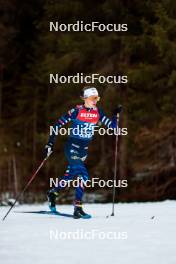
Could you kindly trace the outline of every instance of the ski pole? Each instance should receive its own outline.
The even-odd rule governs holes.
[[[118,134],[116,135],[115,146],[115,152],[114,159],[115,157],[114,164],[114,181],[113,190],[112,205],[112,212],[111,216],[114,216],[114,212],[115,196],[116,191],[115,193],[116,189],[115,188],[115,183],[117,176],[117,162],[118,146]],[[117,115],[117,125],[119,122],[119,112]]]
[[[15,205],[16,203],[20,198],[23,194],[34,179],[39,171],[42,167],[52,152],[50,152],[50,154],[46,157],[44,158],[40,164],[37,169],[32,176],[22,191],[18,194],[17,195],[14,202],[5,215],[2,219],[3,222],[5,219],[8,215],[12,209]]]
[[[114,183],[113,188],[112,203],[112,212],[111,216],[114,216],[115,214],[114,210],[115,200],[116,189],[115,188],[115,183],[117,176],[117,164],[118,148],[118,133],[116,134],[115,147],[115,152],[114,159],[115,157],[114,164]],[[120,114],[120,113],[123,109],[121,105],[118,106],[117,120],[117,124],[119,124]]]

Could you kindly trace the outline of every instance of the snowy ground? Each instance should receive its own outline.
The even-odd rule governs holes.
[[[176,210],[176,201],[164,201],[166,202],[145,203],[117,204],[115,208],[116,216],[107,218],[106,217],[111,210],[111,204],[88,204],[83,207],[94,216],[88,220],[85,219],[77,220],[67,217],[56,216],[27,213],[19,213],[30,211],[48,210],[47,205],[35,205],[31,206],[27,205],[16,207],[10,214],[4,222],[0,221],[0,264],[25,264],[32,263],[53,264],[57,263],[66,264],[93,263],[100,264],[108,263],[131,264],[176,264]],[[58,208],[61,212],[68,213],[72,213],[72,206],[58,206]],[[8,207],[0,207],[0,218],[7,212]]]

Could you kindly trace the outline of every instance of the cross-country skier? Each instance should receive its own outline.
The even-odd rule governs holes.
[[[67,159],[68,163],[64,176],[60,179],[59,184],[62,180],[67,181],[72,180],[78,177],[84,181],[86,181],[89,177],[87,170],[84,163],[87,157],[89,144],[92,139],[94,133],[94,129],[98,124],[99,120],[103,124],[108,128],[117,128],[117,120],[116,116],[121,110],[121,106],[114,111],[114,115],[111,121],[101,109],[96,106],[96,105],[100,98],[97,89],[93,87],[83,87],[81,98],[84,102],[82,105],[78,105],[70,110],[65,114],[60,117],[54,127],[53,131],[49,138],[47,145],[45,147],[45,155],[48,156],[52,152],[56,136],[54,130],[59,129],[64,125],[71,121],[71,127],[72,129],[68,140],[65,145],[65,155]],[[73,218],[90,218],[91,216],[85,213],[82,208],[82,199],[84,191],[84,187],[81,183],[76,189],[75,199],[74,204],[74,211]],[[49,207],[52,212],[56,212],[56,199],[60,190],[64,187],[60,183],[58,186],[52,189],[47,192],[47,196],[49,201]],[[73,129],[78,128],[75,130]]]

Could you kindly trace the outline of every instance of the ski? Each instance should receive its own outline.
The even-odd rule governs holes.
[[[17,212],[16,210],[16,213],[26,213],[46,215],[50,215],[61,216],[75,219],[73,215],[73,214],[62,213],[57,211],[46,211],[42,210],[40,211],[25,211],[19,212],[19,211]],[[75,218],[78,219],[88,219],[92,218],[92,216],[87,214],[88,215],[83,216],[80,218]]]

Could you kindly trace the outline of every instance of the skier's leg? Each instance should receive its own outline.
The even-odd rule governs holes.
[[[58,186],[48,191],[47,194],[48,199],[49,203],[49,207],[52,211],[56,211],[56,199],[58,195],[58,192],[65,187],[62,183],[73,179],[76,175],[76,173],[74,165],[80,164],[79,163],[79,153],[78,148],[80,147],[72,143],[71,139],[70,141],[67,142],[64,149],[65,155],[67,159],[69,164],[64,175],[60,180]],[[75,155],[77,155],[77,159],[75,159]],[[74,157],[73,155],[74,152]]]
[[[85,189],[84,181],[85,183],[89,178],[89,176],[86,168],[84,164],[83,163],[77,167],[77,174],[79,178],[79,184],[77,188],[76,186],[75,197],[75,201],[80,201],[81,203]]]
[[[68,181],[73,179],[74,175],[72,173],[71,174],[72,170],[70,165],[68,165],[66,171],[64,175],[60,180],[58,184],[59,185],[55,187],[48,191],[47,194],[48,199],[49,203],[49,207],[51,211],[56,212],[56,200],[58,196],[60,190],[64,188],[66,185],[64,183],[68,182]]]
[[[76,187],[76,195],[75,200],[80,201],[82,201],[82,199],[84,192],[85,187],[84,186],[84,180],[85,182],[88,180],[89,176],[87,171],[84,165],[84,164],[79,165],[75,164],[77,165],[68,165],[66,172],[63,177],[62,176],[59,182],[57,187],[55,187],[48,192],[51,193],[57,196],[60,190],[66,187],[66,182],[70,181],[77,177],[79,178],[79,185],[80,186]]]
[[[78,219],[79,218],[90,218],[91,216],[83,211],[82,204],[82,200],[84,192],[85,186],[84,187],[84,182],[86,182],[89,178],[89,176],[86,168],[83,162],[82,163],[82,164],[77,167],[78,175],[79,179],[80,179],[78,187],[76,187],[75,197],[74,206],[74,218]]]
[[[68,182],[68,181],[73,179],[73,177],[72,170],[70,165],[68,165],[64,175],[61,177],[59,181],[57,186],[50,190],[50,192],[58,193],[61,189],[65,188],[65,186],[64,182]]]

